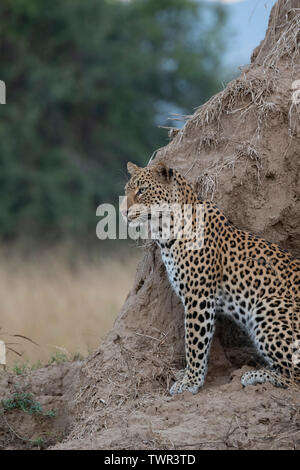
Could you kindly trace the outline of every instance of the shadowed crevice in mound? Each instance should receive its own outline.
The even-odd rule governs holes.
[[[168,397],[168,390],[176,370],[184,366],[184,350],[183,309],[180,301],[170,289],[158,249],[151,243],[144,250],[137,270],[135,282],[117,319],[113,329],[99,348],[83,365],[73,405],[73,414],[76,418],[69,439],[55,448],[133,448],[137,449],[256,448],[300,448],[295,404],[300,401],[299,392],[276,390],[270,384],[242,389],[240,378],[245,369],[244,364],[256,365],[257,360],[250,345],[232,325],[221,321],[213,344],[206,383],[203,389],[195,396],[188,393],[178,397]],[[155,161],[162,160],[185,175],[194,184],[200,196],[214,200],[234,224],[274,242],[300,258],[300,134],[299,105],[292,102],[293,82],[299,78],[299,33],[300,21],[299,0],[279,0],[272,10],[266,38],[254,51],[251,64],[243,69],[240,76],[188,118],[182,130],[173,132],[174,139],[156,154]]]

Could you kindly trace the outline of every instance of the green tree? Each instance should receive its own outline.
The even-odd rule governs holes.
[[[26,233],[36,236],[59,236],[69,233],[78,235],[95,229],[95,209],[101,202],[113,200],[123,190],[125,161],[129,160],[144,164],[155,149],[166,143],[166,132],[157,126],[158,121],[163,124],[164,110],[178,110],[188,113],[220,88],[221,59],[224,48],[224,26],[226,17],[222,7],[193,0],[50,0],[0,0],[0,18],[1,78],[7,85],[7,104],[1,106],[0,133],[0,235],[8,240]]]

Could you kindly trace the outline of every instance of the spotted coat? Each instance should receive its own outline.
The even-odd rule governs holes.
[[[160,163],[144,168],[128,163],[128,169],[132,176],[126,187],[126,200],[120,210],[130,223],[151,220],[150,207],[154,204],[166,203],[183,205],[188,203],[192,208],[191,222],[193,229],[198,230],[196,211],[200,204],[203,221],[201,241],[196,248],[191,249],[191,238],[159,237],[161,226],[156,241],[159,247],[171,285],[183,303],[185,312],[185,335],[186,367],[170,390],[171,395],[181,393],[186,390],[196,393],[204,383],[206,374],[210,347],[215,328],[216,311],[220,311],[231,318],[249,334],[258,352],[265,361],[266,367],[257,371],[249,371],[244,374],[241,381],[244,386],[268,381],[277,386],[286,386],[292,381],[296,382],[300,381],[300,318],[300,262],[278,246],[248,232],[234,227],[216,205],[207,200],[199,200],[191,186],[179,172],[171,169]]]

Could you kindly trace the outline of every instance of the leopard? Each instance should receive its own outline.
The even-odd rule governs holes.
[[[242,387],[270,382],[274,386],[286,388],[300,382],[300,260],[274,243],[252,233],[235,227],[212,200],[200,198],[192,185],[180,171],[169,167],[165,162],[159,161],[142,168],[129,161],[127,168],[130,177],[125,187],[125,197],[119,210],[129,225],[153,224],[153,207],[186,206],[191,208],[187,218],[192,230],[184,232],[178,237],[174,230],[163,234],[162,214],[156,218],[162,222],[155,224],[154,241],[159,248],[171,286],[183,304],[184,312],[185,368],[177,373],[176,379],[169,391],[172,396],[186,392],[197,393],[204,385],[208,367],[208,360],[218,312],[229,317],[248,334],[263,362],[259,369],[246,371],[241,378]],[[170,224],[174,229],[175,219],[171,212]],[[201,223],[197,220],[196,213],[201,213]]]

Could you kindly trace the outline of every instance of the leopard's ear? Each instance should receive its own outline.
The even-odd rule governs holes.
[[[127,170],[130,175],[132,175],[138,170],[138,166],[130,162],[128,162],[127,165]]]
[[[158,180],[164,183],[170,183],[171,179],[173,175],[173,170],[166,165],[166,164],[162,162],[158,162],[154,167],[153,170]]]

